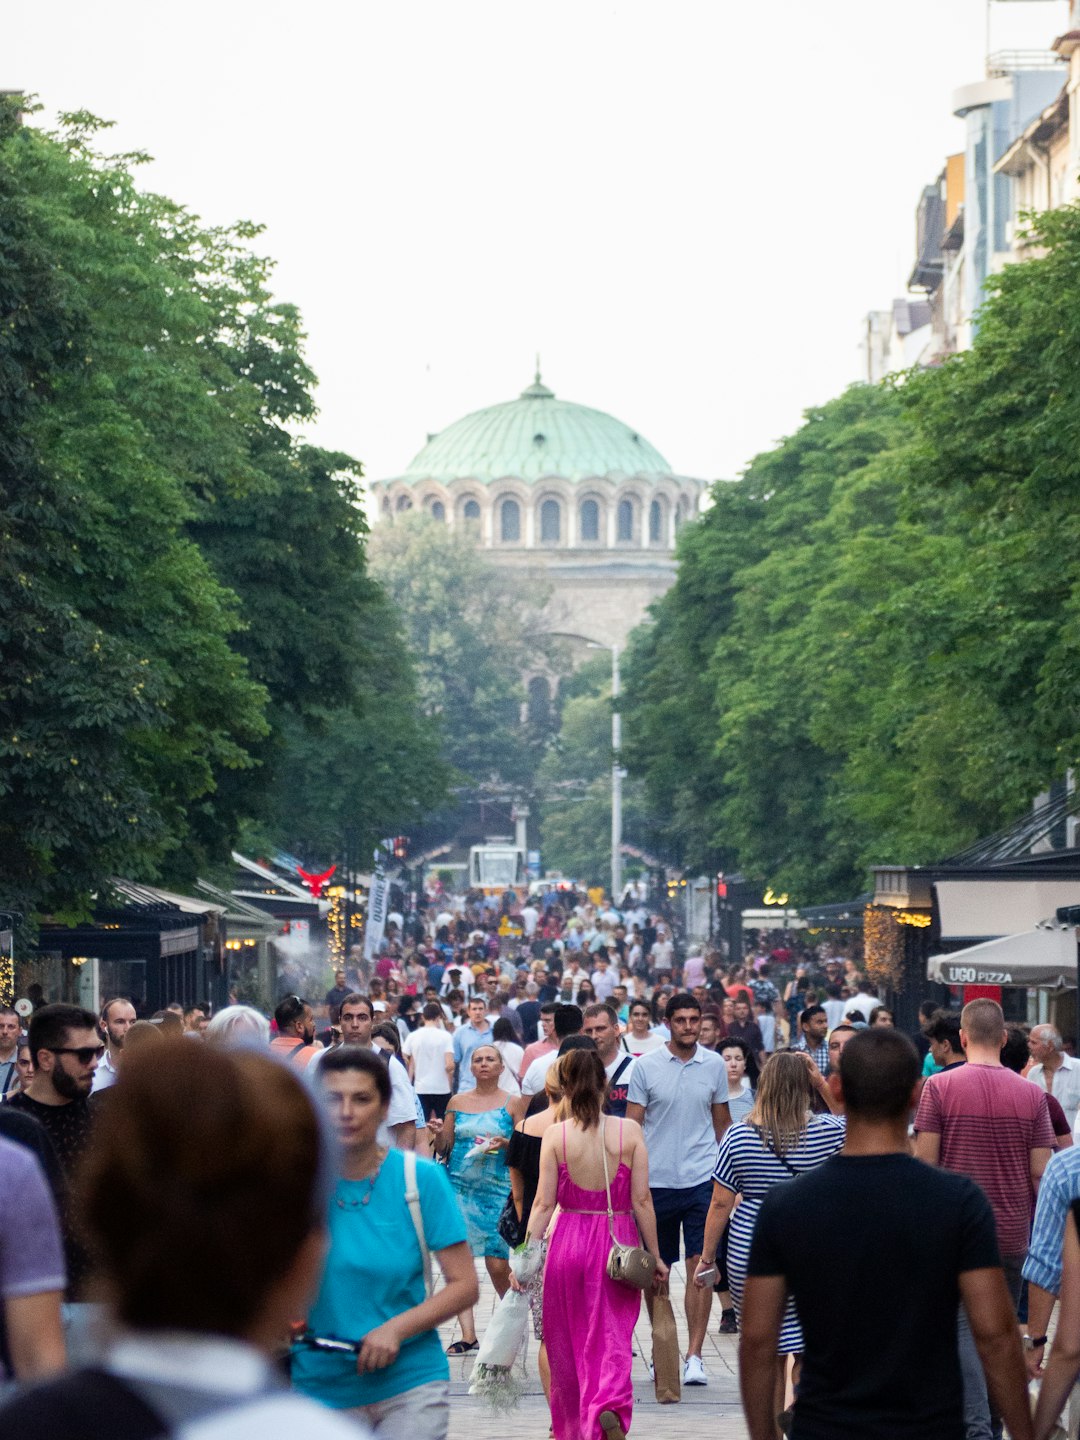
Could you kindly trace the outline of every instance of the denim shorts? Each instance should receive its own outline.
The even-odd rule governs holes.
[[[651,1192],[656,1218],[660,1255],[666,1265],[677,1263],[680,1257],[680,1227],[686,1257],[699,1256],[703,1251],[705,1225],[713,1190],[712,1179],[688,1188],[653,1188]]]

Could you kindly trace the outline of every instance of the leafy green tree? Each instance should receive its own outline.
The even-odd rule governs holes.
[[[548,634],[543,611],[549,590],[538,579],[498,567],[485,556],[476,539],[416,511],[377,527],[369,542],[372,573],[386,589],[398,612],[417,670],[421,702],[427,714],[439,716],[447,760],[469,784],[499,783],[528,793],[547,738],[521,722],[526,698],[525,677],[530,673],[558,674],[563,662],[561,645]]]
[[[296,828],[297,768],[332,749],[341,774],[394,766],[397,805],[407,815],[442,790],[430,727],[410,715],[415,693],[407,659],[385,642],[394,631],[383,594],[366,574],[358,463],[304,444],[293,429],[315,413],[299,315],[269,294],[270,263],[250,250],[257,227],[212,228],[167,198],[139,190],[134,174],[141,157],[100,154],[101,123],[84,114],[67,117],[57,137],[20,124],[12,102],[4,102],[0,139],[0,396],[1,634],[6,680],[0,700],[0,901],[28,911],[81,911],[111,873],[181,883],[226,851],[245,820],[278,840],[324,834],[343,817],[341,805]],[[383,828],[392,805],[386,785],[362,822]]]
[[[159,348],[171,322],[182,326],[187,297],[166,295],[126,224],[130,190],[121,169],[101,167],[88,155],[82,121],[70,125],[62,144],[20,123],[15,103],[7,98],[0,109],[0,315],[0,413],[2,417],[0,628],[5,680],[0,695],[0,885],[6,903],[23,911],[81,911],[109,873],[152,874],[182,839],[186,807],[212,789],[215,770],[247,763],[246,745],[263,731],[262,696],[229,643],[239,623],[233,598],[218,583],[182,527],[190,509],[184,492],[125,400],[150,378],[116,364],[117,333],[132,322],[128,350]],[[189,377],[165,357],[155,375],[165,406]],[[115,304],[108,327],[100,326],[94,291],[112,286]]]

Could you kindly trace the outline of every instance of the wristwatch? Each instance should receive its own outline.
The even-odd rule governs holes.
[[[1027,1352],[1042,1347],[1047,1343],[1048,1335],[1036,1336],[1031,1336],[1023,1333],[1022,1338],[1023,1347]]]

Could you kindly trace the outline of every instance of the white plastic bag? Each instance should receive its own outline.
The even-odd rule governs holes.
[[[515,1408],[525,1389],[524,1361],[527,1347],[530,1312],[528,1297],[523,1293],[509,1290],[494,1311],[477,1353],[468,1392],[485,1400],[495,1410],[504,1413]]]

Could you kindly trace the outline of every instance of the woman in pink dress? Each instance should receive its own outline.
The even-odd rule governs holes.
[[[530,1215],[528,1240],[542,1240],[558,1203],[560,1214],[549,1242],[543,1282],[543,1325],[551,1373],[551,1405],[554,1440],[625,1440],[632,1416],[632,1334],[640,1311],[641,1293],[608,1279],[605,1266],[611,1246],[607,1208],[604,1156],[606,1149],[615,1235],[622,1244],[642,1244],[657,1259],[656,1286],[666,1282],[668,1271],[659,1256],[655,1216],[648,1184],[648,1162],[641,1128],[633,1121],[605,1117],[601,1111],[607,1089],[604,1068],[595,1050],[572,1050],[560,1062],[564,1112],[571,1118],[550,1127],[542,1137],[539,1189]]]

